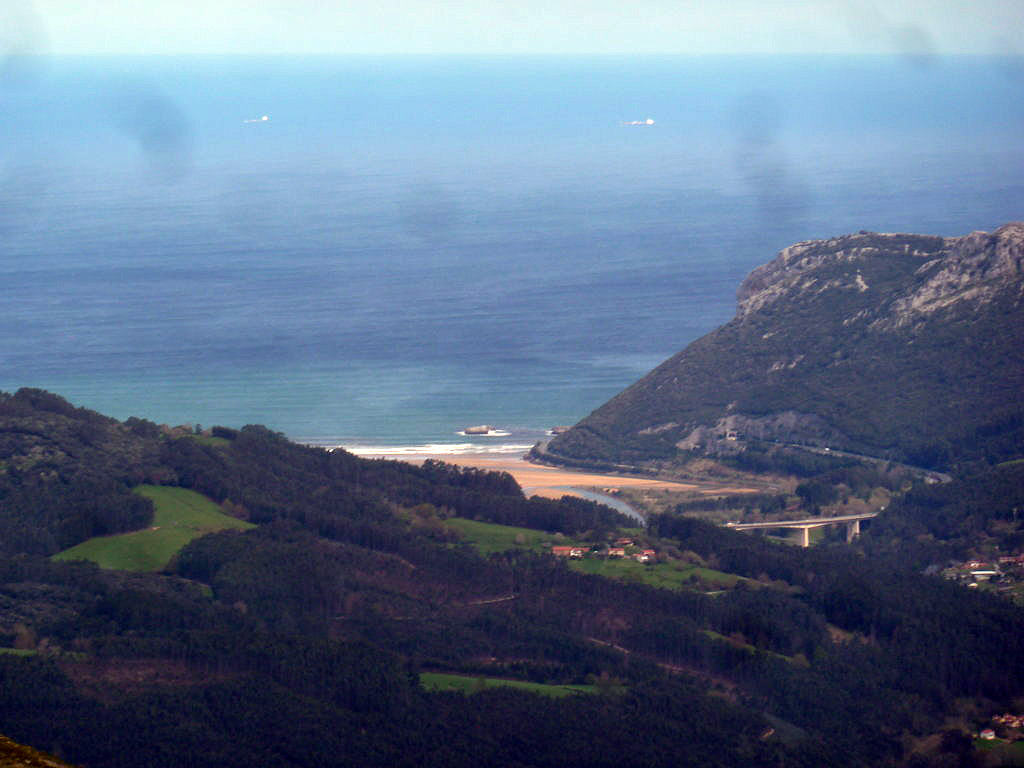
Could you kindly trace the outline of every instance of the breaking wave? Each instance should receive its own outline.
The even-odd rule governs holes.
[[[489,454],[510,455],[523,454],[530,450],[532,444],[489,444],[469,443],[447,444],[438,443],[431,444],[398,446],[364,445],[350,445],[324,446],[331,449],[340,448],[361,457],[383,457],[406,458],[425,457],[441,455],[454,455]]]

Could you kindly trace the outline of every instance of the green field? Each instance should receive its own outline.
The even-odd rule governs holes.
[[[55,560],[89,560],[104,568],[135,571],[159,571],[166,567],[173,556],[192,540],[208,533],[229,528],[246,529],[256,527],[250,523],[225,515],[215,503],[198,493],[178,487],[141,485],[133,491],[154,501],[155,513],[151,529],[90,539],[53,556]]]
[[[181,439],[191,439],[202,445],[217,447],[229,446],[231,441],[221,437],[217,437],[209,435],[193,435],[184,435]]]
[[[538,551],[545,551],[544,544],[554,541],[554,534],[532,529],[475,521],[464,518],[454,517],[445,521],[446,525],[458,532],[463,539],[470,543],[485,555],[517,548]],[[570,544],[569,540],[561,543]]]
[[[742,577],[708,568],[676,562],[644,564],[630,558],[587,557],[567,561],[570,568],[580,572],[612,579],[635,582],[666,589],[694,589],[696,577],[705,584],[722,589],[732,589]],[[576,544],[571,539],[555,540],[554,534],[531,529],[475,521],[463,518],[453,517],[444,522],[484,555],[520,548],[540,552],[549,552],[552,544]],[[638,530],[631,531],[636,537],[642,531]]]
[[[641,563],[629,558],[587,558],[580,560],[569,560],[569,567],[580,572],[612,579],[644,584],[664,589],[693,589],[695,576],[706,583],[725,589],[732,589],[742,577],[708,568],[675,562],[663,563]]]
[[[987,740],[974,738],[974,748],[984,754],[983,765],[1015,766],[1024,766],[1024,741],[1020,741],[1009,743],[1001,739]]]
[[[758,583],[741,576],[705,567],[695,566],[688,566],[685,573],[695,575],[707,582],[712,583],[725,588],[732,588],[740,581],[745,581],[752,586],[756,587]]]
[[[510,687],[526,690],[555,698],[595,692],[595,685],[554,685],[496,678],[487,678],[445,673],[420,673],[420,683],[427,691],[459,691],[467,694],[494,687]]]
[[[688,572],[676,568],[669,564],[649,564],[641,563],[629,558],[587,558],[579,560],[569,560],[569,567],[579,572],[616,580],[645,584],[656,587],[670,589],[682,589],[688,579]]]
[[[737,648],[741,648],[752,654],[761,653],[789,662],[794,662],[793,657],[787,656],[770,650],[760,649],[753,645],[747,642],[741,642],[711,630],[702,630],[702,634],[710,638],[727,643]]]

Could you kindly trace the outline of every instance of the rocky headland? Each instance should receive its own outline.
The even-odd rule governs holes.
[[[633,465],[682,460],[696,453],[724,455],[781,444],[838,449],[941,469],[951,457],[970,455],[972,445],[990,453],[1018,441],[1024,425],[1024,279],[1024,223],[1014,221],[990,233],[977,231],[961,237],[866,232],[798,243],[781,251],[773,260],[754,270],[739,286],[737,314],[732,321],[696,341],[547,445],[545,460],[587,464],[604,462]]]

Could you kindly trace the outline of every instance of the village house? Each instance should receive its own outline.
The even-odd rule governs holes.
[[[655,551],[651,549],[645,549],[638,553],[633,556],[639,562],[647,562],[652,561],[655,555]]]
[[[583,547],[572,545],[556,545],[551,547],[551,553],[557,557],[565,557],[578,559],[584,556],[585,550]]]
[[[1007,713],[1002,715],[993,716],[992,721],[996,724],[1011,728],[1024,728],[1024,716]]]
[[[956,580],[969,586],[976,586],[980,583],[1000,578],[1004,575],[1000,568],[987,562],[976,560],[971,560],[958,565],[954,565],[942,571],[943,577],[950,580]]]
[[[974,561],[968,564],[968,569],[971,576],[975,581],[987,581],[999,575],[999,570],[988,563]]]
[[[607,557],[625,557],[625,549],[620,547],[610,547],[607,551]]]

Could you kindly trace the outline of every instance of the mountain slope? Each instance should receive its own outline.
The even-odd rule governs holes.
[[[0,768],[72,768],[65,762],[27,746],[18,743],[0,734]]]
[[[967,699],[982,717],[1008,710],[1024,691],[1024,618],[1017,607],[993,595],[931,578],[909,568],[899,538],[922,530],[961,538],[961,518],[982,512],[996,534],[1017,514],[1018,497],[998,489],[1019,482],[1017,464],[1010,464],[986,501],[967,485],[947,484],[941,496],[918,496],[905,524],[895,520],[875,557],[866,557],[844,544],[798,549],[673,514],[653,516],[641,536],[665,561],[642,567],[700,566],[735,578],[731,586],[691,579],[660,587],[577,572],[560,557],[517,549],[482,555],[462,539],[452,517],[533,528],[543,538],[615,542],[630,521],[586,501],[526,499],[510,476],[430,462],[416,466],[298,445],[262,427],[217,428],[218,441],[177,437],[144,421],[115,422],[34,389],[0,398],[0,501],[21,500],[0,522],[0,722],[9,737],[86,766],[192,768],[199,766],[589,766],[909,766],[905,746],[917,738],[942,750],[967,738],[931,739]],[[89,533],[84,523],[66,529],[65,520],[103,522],[88,491],[107,488],[113,505],[142,477],[161,476],[167,493],[198,492],[257,526],[193,539],[161,572],[129,572],[52,559],[15,546]],[[421,671],[586,688],[594,692],[554,700],[523,689],[487,689],[465,695],[424,689]],[[54,510],[27,502],[44,490]],[[120,510],[118,526],[133,524],[132,510]]]
[[[570,462],[598,461],[628,463],[679,458],[682,452],[731,453],[760,440],[828,446],[940,468],[981,436],[996,457],[1016,451],[1024,422],[1024,281],[1024,223],[1010,223],[990,234],[979,231],[957,239],[920,235],[863,233],[795,244],[750,274],[738,290],[738,312],[732,321],[695,342],[548,444],[548,458]]]

